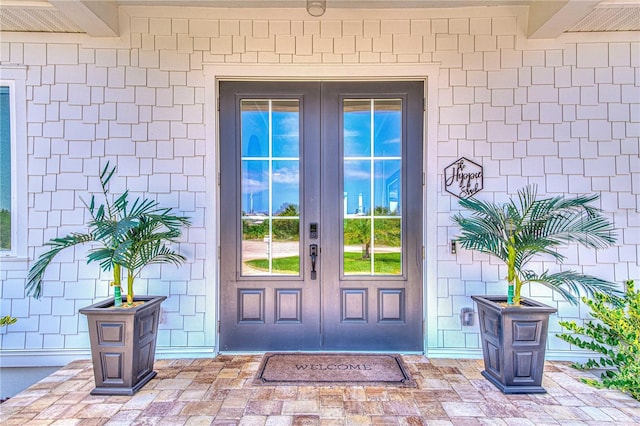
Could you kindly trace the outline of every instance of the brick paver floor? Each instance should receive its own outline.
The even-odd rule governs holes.
[[[482,367],[480,360],[428,359],[422,356],[404,356],[405,362],[417,383],[417,388],[353,386],[255,386],[252,382],[261,361],[260,355],[240,356],[223,355],[213,359],[157,360],[155,368],[159,375],[133,396],[90,396],[94,385],[91,363],[87,361],[73,362],[0,405],[0,425],[291,425],[525,425],[640,425],[640,403],[618,391],[596,389],[580,382],[579,377],[587,374],[570,368],[566,363],[550,362],[546,364],[543,385],[548,393],[535,395],[504,395],[480,375]]]

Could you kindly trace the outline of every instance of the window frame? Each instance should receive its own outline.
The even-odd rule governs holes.
[[[0,262],[13,261],[27,261],[27,237],[28,233],[27,226],[28,221],[27,198],[28,185],[27,180],[27,135],[26,130],[27,126],[26,101],[26,78],[27,72],[26,67],[18,66],[0,66],[0,86],[9,86],[10,115],[11,183],[11,249],[0,251]]]

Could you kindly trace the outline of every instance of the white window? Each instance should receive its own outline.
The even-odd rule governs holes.
[[[26,70],[22,67],[0,67],[0,221],[0,259],[26,259],[27,215],[27,175],[26,166],[27,162],[26,113],[25,84]]]
[[[12,139],[11,119],[13,115],[11,109],[11,98],[14,91],[12,86],[4,84],[0,85],[0,251],[5,252],[10,252],[15,244],[12,240],[15,238],[12,225],[12,212],[16,212],[12,205],[12,192],[13,180],[11,175],[12,169]]]

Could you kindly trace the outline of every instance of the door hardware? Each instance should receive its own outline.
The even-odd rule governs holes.
[[[316,244],[311,244],[310,246],[311,268],[311,280],[316,280],[316,261],[318,254],[318,245]]]

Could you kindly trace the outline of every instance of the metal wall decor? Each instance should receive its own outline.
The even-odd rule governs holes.
[[[483,189],[483,167],[480,165],[462,156],[444,169],[445,189],[447,192],[459,198],[469,198],[478,192]]]

